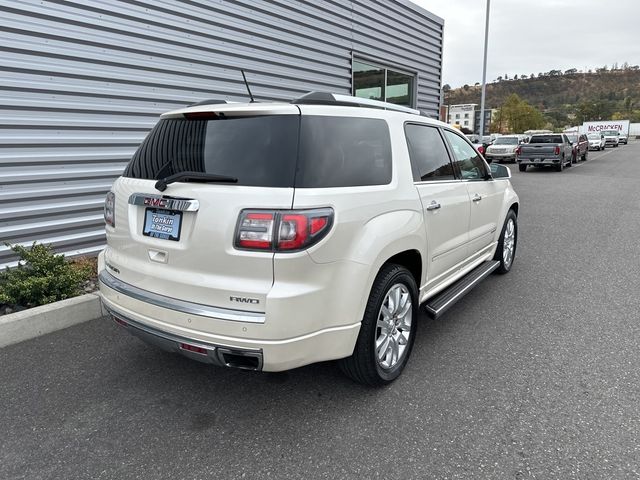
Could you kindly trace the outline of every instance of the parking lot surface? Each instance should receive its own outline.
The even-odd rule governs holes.
[[[346,379],[332,363],[314,365],[278,375],[213,368],[150,348],[121,330],[109,320],[97,320],[0,350],[0,479],[122,479],[289,478],[588,479],[640,478],[640,187],[640,142],[589,154],[589,160],[559,173],[548,170],[513,171],[512,181],[521,199],[517,258],[510,275],[489,277],[438,321],[422,317],[412,357],[400,380],[383,389],[367,389]]]

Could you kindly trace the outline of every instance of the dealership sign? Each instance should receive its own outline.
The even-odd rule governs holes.
[[[586,134],[593,133],[598,133],[604,131],[608,131],[612,130],[628,134],[629,130],[629,120],[613,120],[609,121],[600,121],[584,122],[581,128],[581,132]]]

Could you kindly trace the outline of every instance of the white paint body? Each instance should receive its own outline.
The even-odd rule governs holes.
[[[519,200],[508,179],[464,180],[414,182],[404,128],[405,122],[421,123],[460,133],[443,123],[416,115],[377,109],[317,105],[279,106],[255,105],[201,106],[169,113],[174,116],[189,111],[212,109],[229,113],[255,109],[286,114],[299,107],[301,114],[378,118],[388,122],[392,148],[392,180],[388,185],[310,189],[244,187],[226,184],[173,183],[170,187],[171,196],[197,199],[201,205],[198,212],[184,212],[182,240],[174,243],[141,235],[144,207],[129,204],[127,200],[132,193],[157,194],[154,181],[120,177],[114,184],[116,227],[107,226],[108,247],[99,256],[99,271],[108,267],[121,281],[166,297],[222,308],[264,313],[264,323],[233,321],[177,312],[130,297],[101,284],[102,299],[107,307],[137,322],[183,338],[237,348],[262,349],[264,371],[280,371],[315,362],[348,357],[353,351],[370,291],[379,270],[395,254],[416,250],[423,260],[418,284],[422,303],[482,263],[493,258],[506,214]],[[328,235],[307,250],[291,253],[255,252],[234,249],[234,233],[240,211],[247,208],[300,209],[331,206],[335,213],[334,223]],[[257,298],[259,303],[238,305],[231,297]],[[163,264],[150,259],[155,251],[165,252]],[[439,201],[443,207],[433,211],[425,210],[430,201]],[[471,202],[475,194],[483,195],[482,202]]]

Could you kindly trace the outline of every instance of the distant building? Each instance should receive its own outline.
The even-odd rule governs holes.
[[[485,117],[484,120],[484,135],[488,135],[490,131],[491,123],[493,114],[498,110],[496,109],[485,109],[484,112]],[[475,134],[479,134],[480,126],[480,110],[478,109],[474,111],[474,126],[473,131]]]
[[[457,126],[460,128],[465,128],[474,131],[475,121],[475,116],[474,114],[477,104],[461,104],[459,105],[450,105],[449,107],[447,123],[453,126]]]

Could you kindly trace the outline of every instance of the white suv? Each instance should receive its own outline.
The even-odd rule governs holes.
[[[288,104],[265,103],[231,104],[211,101],[162,115],[106,198],[105,215],[108,245],[98,258],[102,302],[118,324],[152,344],[210,364],[276,372],[320,361],[339,359],[344,371],[356,381],[377,386],[391,381],[400,374],[409,357],[416,333],[419,305],[424,304],[428,315],[438,316],[492,271],[507,273],[511,267],[516,249],[518,198],[511,185],[507,167],[487,164],[460,132],[405,107],[339,95],[311,93]]]

